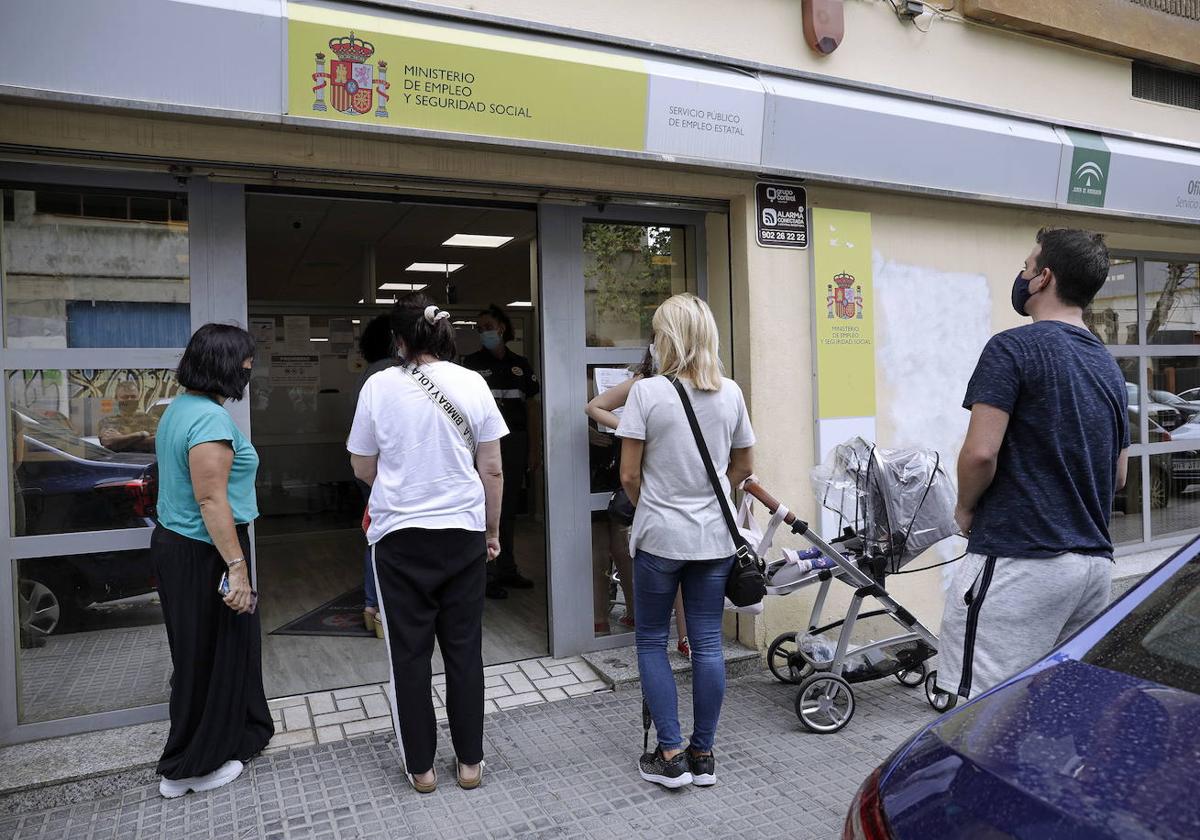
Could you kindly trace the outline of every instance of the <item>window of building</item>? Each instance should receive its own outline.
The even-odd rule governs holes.
[[[1120,544],[1150,542],[1194,531],[1200,523],[1200,257],[1150,257],[1114,256],[1108,280],[1084,316],[1089,328],[1110,347],[1125,376],[1132,443],[1128,483],[1115,497],[1112,530],[1114,541]]]

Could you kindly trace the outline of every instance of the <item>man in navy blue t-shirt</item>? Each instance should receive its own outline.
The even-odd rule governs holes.
[[[999,333],[985,346],[962,403],[972,414],[958,463],[959,495],[956,519],[969,541],[968,554],[954,572],[943,617],[937,683],[940,690],[968,698],[1010,677],[1047,653],[1106,608],[1111,592],[1112,545],[1108,530],[1113,494],[1125,484],[1129,439],[1126,382],[1112,355],[1085,325],[1082,313],[1105,282],[1110,264],[1103,237],[1080,230],[1042,230],[1012,288],[1012,303],[1018,314],[1032,316],[1033,323]]]

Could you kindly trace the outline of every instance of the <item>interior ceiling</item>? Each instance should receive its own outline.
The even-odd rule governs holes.
[[[531,298],[531,243],[536,237],[536,213],[528,210],[276,195],[251,195],[246,206],[248,293],[249,300],[334,305],[356,304],[364,295],[364,275],[367,256],[374,246],[377,285],[390,282],[430,284],[424,291],[445,304],[444,276],[404,270],[414,262],[461,263],[465,266],[450,276],[460,305],[506,304]],[[496,249],[448,247],[441,244],[456,233],[511,236],[515,239]],[[378,292],[379,297],[402,295],[406,292]]]

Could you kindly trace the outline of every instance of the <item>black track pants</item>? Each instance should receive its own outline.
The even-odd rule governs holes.
[[[446,668],[446,705],[453,746],[459,761],[471,765],[482,760],[484,684],[481,647],[486,569],[486,543],[482,531],[415,529],[396,530],[382,538],[374,547],[374,562],[392,669],[393,717],[408,773],[421,774],[432,768],[436,751],[437,724],[431,692],[431,660],[436,636]]]

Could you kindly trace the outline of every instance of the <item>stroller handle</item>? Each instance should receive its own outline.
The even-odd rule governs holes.
[[[780,502],[776,499],[761,485],[748,479],[742,486],[743,490],[763,504],[772,516],[781,506]],[[784,523],[790,526],[793,532],[797,534],[803,534],[808,531],[809,525],[790,511],[784,519]]]

